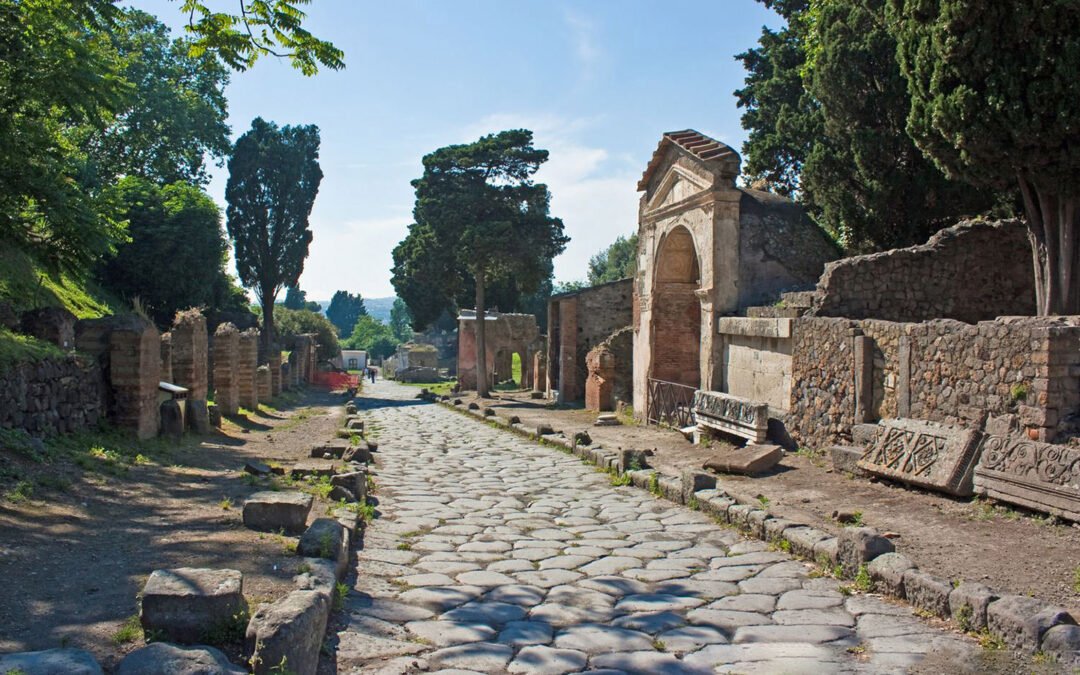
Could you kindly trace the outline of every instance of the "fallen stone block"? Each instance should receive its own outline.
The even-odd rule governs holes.
[[[336,485],[332,487],[328,497],[331,501],[337,502],[356,503],[358,500],[356,496],[352,491],[345,487],[340,485]]]
[[[905,598],[904,576],[907,571],[917,569],[915,563],[905,556],[894,552],[888,552],[879,556],[868,564],[868,573],[878,589],[885,593],[902,599]]]
[[[535,433],[537,436],[541,436],[552,435],[556,433],[552,426],[546,423],[542,423],[536,426]]]
[[[342,578],[348,563],[348,556],[350,543],[348,534],[344,527],[335,519],[323,517],[315,520],[302,535],[298,544],[297,552],[300,556],[320,558],[334,561],[338,578]]]
[[[372,460],[371,452],[372,442],[368,441],[355,445],[350,445],[342,455],[342,459],[347,462],[354,462],[364,464],[369,464]]]
[[[296,462],[290,470],[291,477],[295,479],[312,476],[316,477],[331,476],[337,474],[342,464],[333,460],[317,459],[308,459]]]
[[[346,414],[351,415],[357,413],[357,408],[354,403],[350,402],[345,405]]]
[[[977,459],[980,431],[950,426],[920,420],[892,419],[879,422],[882,429],[857,465],[867,472],[909,484],[958,496],[969,496],[973,494],[972,476]]]
[[[319,653],[323,640],[332,601],[325,593],[309,590],[299,590],[274,603],[261,606],[252,617],[248,625],[245,640],[245,653],[250,656],[253,672],[257,675],[288,671],[302,675],[314,674],[318,668]]]
[[[723,473],[745,475],[752,475],[764,472],[774,467],[783,458],[783,449],[776,445],[748,445],[748,446],[725,451],[715,455],[704,463],[703,468]]]
[[[454,398],[456,399],[453,399],[452,403],[454,406],[458,406],[462,405],[463,401],[459,398]]]
[[[299,568],[300,572],[293,578],[298,590],[311,590],[323,593],[332,601],[338,579],[334,562],[329,560],[313,557],[302,558]]]
[[[338,474],[331,477],[331,485],[344,487],[350,491],[355,497],[354,501],[360,501],[366,499],[367,495],[367,471],[354,471],[352,472]]]
[[[694,499],[696,493],[701,490],[706,490],[715,489],[717,484],[715,476],[695,470],[686,470],[682,472],[680,479],[682,483],[681,503],[688,504]],[[621,461],[621,456],[617,458]]]
[[[480,406],[474,401],[472,401],[467,405],[467,409],[472,411],[479,410]]]
[[[486,407],[482,408],[482,413],[484,417],[494,417],[496,414],[494,409]]]
[[[190,647],[184,647],[163,642],[155,642],[131,652],[121,660],[115,671],[115,675],[242,675],[248,671],[230,663],[227,656],[219,650],[212,647],[202,645]]]
[[[1050,628],[1043,636],[1040,650],[1055,657],[1059,665],[1069,668],[1080,668],[1080,626],[1072,625],[1058,625]]]
[[[350,431],[356,433],[363,433],[365,428],[365,424],[364,420],[352,419],[346,424],[345,428]]]
[[[995,499],[1080,522],[1080,483],[1076,472],[1080,466],[1080,448],[1038,442],[1015,436],[986,436],[982,443],[980,460],[975,469],[974,486],[977,493]]]
[[[228,569],[176,568],[154,571],[150,576],[142,593],[140,620],[145,631],[157,633],[172,641],[189,644],[204,642],[210,634],[226,629],[245,615],[247,607],[242,591],[243,577],[241,571]]]
[[[0,673],[23,673],[27,675],[102,675],[103,671],[90,652],[81,649],[59,648],[41,651],[0,654]]]
[[[835,471],[857,475],[863,475],[866,473],[857,465],[863,454],[863,448],[851,446],[834,445],[829,448],[829,452],[832,462]]]
[[[905,571],[904,576],[904,591],[906,600],[917,608],[943,618],[949,618],[951,614],[949,604],[949,597],[954,588],[949,580],[933,576],[916,568]]]
[[[615,414],[600,414],[593,426],[617,426],[621,424]]]
[[[283,530],[287,533],[297,534],[303,531],[313,502],[312,495],[297,491],[281,492],[266,491],[253,494],[245,501],[243,509],[243,522],[246,527],[257,531],[274,532]]]
[[[271,467],[264,463],[253,460],[245,462],[244,471],[252,475],[261,476],[269,475],[271,472]]]
[[[326,459],[342,459],[344,455],[352,446],[342,443],[326,443],[328,444],[317,445],[311,448],[310,455],[311,458]]]
[[[575,446],[588,446],[592,444],[592,439],[590,435],[587,431],[582,430],[574,433],[573,440]]]
[[[895,548],[892,541],[880,535],[872,528],[849,528],[842,529],[838,537],[838,561],[846,575],[854,576],[862,565],[867,563],[886,553],[894,552]]]
[[[1055,625],[1074,625],[1075,621],[1068,612],[1061,608],[1047,606],[1041,601],[1031,597],[1015,595],[1005,595],[989,604],[987,612],[987,626],[991,632],[1001,636],[1009,647],[1034,651],[1039,649],[1044,634]]]
[[[998,595],[985,585],[969,582],[963,582],[953,589],[949,597],[950,612],[954,621],[965,631],[981,631],[987,627],[987,611],[990,603],[998,599]]]
[[[620,472],[635,471],[649,468],[648,455],[643,451],[631,449],[625,449],[621,451],[620,467],[619,465]]]
[[[501,419],[503,419],[506,426],[512,426],[516,424],[520,424],[521,420],[519,416],[515,415],[507,415]]]

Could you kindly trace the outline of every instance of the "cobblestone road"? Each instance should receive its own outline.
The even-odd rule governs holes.
[[[708,517],[631,487],[611,487],[608,477],[573,457],[412,398],[417,390],[382,381],[367,386],[360,407],[378,435],[377,495],[381,517],[370,526],[358,558],[358,581],[346,604],[350,625],[338,635],[338,673],[478,672],[495,673],[572,673],[580,671],[615,673],[896,673],[918,662],[929,650],[965,653],[971,642],[927,625],[906,608],[866,596],[842,594],[835,579],[811,578],[812,567],[713,523]]]

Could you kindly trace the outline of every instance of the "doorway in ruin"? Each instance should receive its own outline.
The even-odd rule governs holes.
[[[695,244],[690,232],[684,226],[677,226],[661,241],[656,258],[653,278],[651,330],[652,336],[649,386],[648,417],[650,421],[681,427],[690,424],[690,405],[694,392],[700,385],[701,305],[697,293],[700,286],[700,267]]]

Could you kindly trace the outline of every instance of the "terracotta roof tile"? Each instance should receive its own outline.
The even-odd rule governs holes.
[[[649,182],[662,160],[667,147],[673,144],[703,161],[716,162],[730,161],[733,157],[738,162],[739,157],[735,150],[721,142],[691,129],[679,131],[669,132],[664,134],[643,175],[637,186],[639,191],[645,190]]]

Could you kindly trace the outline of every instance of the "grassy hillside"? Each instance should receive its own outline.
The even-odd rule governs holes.
[[[91,284],[66,274],[49,275],[34,261],[22,251],[0,244],[0,302],[9,302],[17,312],[48,306],[64,307],[80,318],[95,318],[112,313],[123,304]]]

